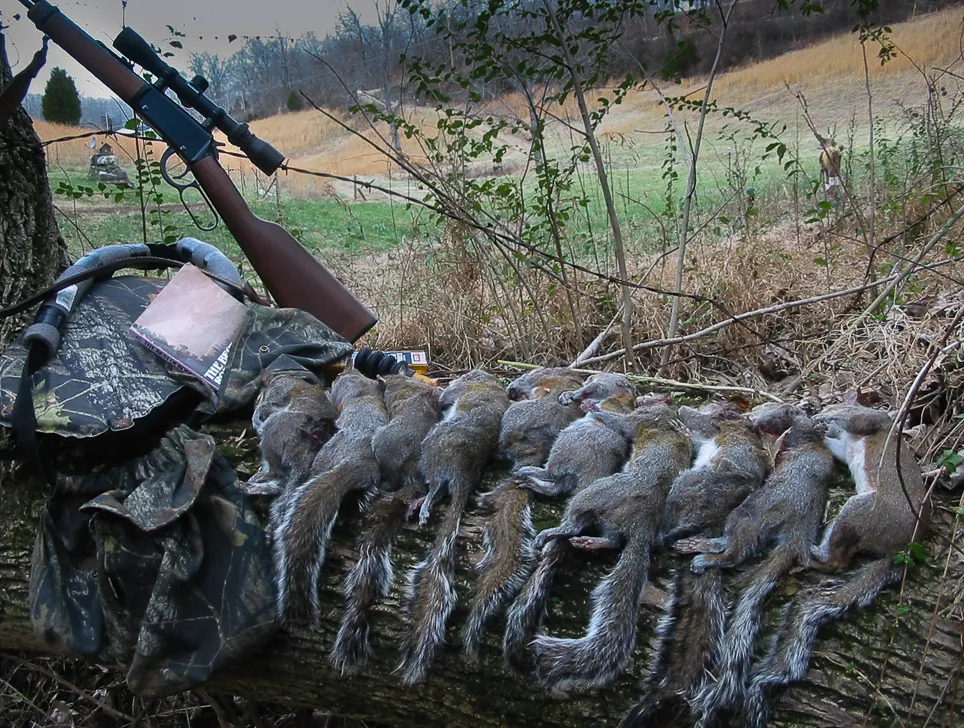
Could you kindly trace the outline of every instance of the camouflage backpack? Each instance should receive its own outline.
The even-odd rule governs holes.
[[[254,402],[265,367],[318,371],[350,354],[352,346],[308,313],[248,303],[248,319],[235,345],[219,390],[214,393],[194,378],[178,373],[127,335],[130,326],[166,281],[135,274],[104,278],[104,270],[191,262],[207,270],[230,292],[241,291],[241,277],[221,252],[189,237],[172,246],[130,245],[101,248],[65,271],[26,334],[0,355],[0,425],[14,429],[21,458],[35,465],[51,484],[35,547],[30,586],[30,615],[35,632],[48,648],[119,663],[133,692],[157,697],[204,683],[217,670],[260,649],[275,631],[276,617],[270,555],[261,522],[211,437],[193,429],[203,422],[242,411]]]

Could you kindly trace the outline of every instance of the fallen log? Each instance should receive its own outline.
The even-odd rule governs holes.
[[[472,565],[480,559],[483,513],[473,507],[460,530],[457,586],[461,602],[449,626],[450,644],[430,670],[427,681],[414,687],[403,687],[394,671],[405,622],[400,606],[404,575],[422,557],[444,506],[422,532],[410,523],[396,549],[396,582],[389,598],[379,604],[373,627],[374,660],[359,675],[342,677],[327,661],[344,604],[340,586],[355,560],[354,538],[359,521],[356,508],[345,507],[334,535],[321,584],[322,619],[318,628],[281,633],[261,655],[216,677],[209,689],[294,706],[310,706],[326,712],[394,726],[526,726],[532,728],[614,726],[639,697],[660,599],[674,569],[687,567],[684,560],[669,554],[656,555],[652,587],[640,611],[640,639],[628,673],[607,689],[556,700],[502,664],[500,624],[492,624],[476,665],[462,660],[457,638],[472,580]],[[956,496],[937,494],[933,536],[925,543],[931,562],[912,569],[902,589],[888,589],[871,608],[824,629],[807,679],[781,700],[771,723],[775,726],[956,726],[964,723],[959,694],[962,653],[961,590],[964,583],[964,553],[954,539],[959,530]],[[26,605],[31,553],[44,490],[23,471],[0,470],[0,610],[0,650],[41,651],[29,627]],[[552,634],[577,635],[586,627],[591,587],[615,561],[614,555],[586,554],[573,561],[551,606],[546,628]],[[254,471],[256,441],[238,425],[214,430],[223,451],[243,478]],[[790,578],[768,606],[768,633],[781,607],[803,584],[816,582],[816,574],[802,573]],[[536,510],[537,526],[550,524],[561,513],[558,506],[547,504]],[[738,585],[739,576],[727,574],[728,589]]]

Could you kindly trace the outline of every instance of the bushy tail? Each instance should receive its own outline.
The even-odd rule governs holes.
[[[890,556],[872,562],[863,567],[849,580],[816,590],[811,597],[801,603],[801,597],[788,605],[784,612],[781,625],[774,637],[767,654],[753,673],[743,706],[746,726],[750,728],[765,728],[769,717],[771,699],[778,689],[803,679],[807,672],[814,644],[820,629],[827,622],[838,619],[852,608],[864,609],[875,600],[880,591],[902,578],[903,568],[894,564]]]
[[[717,677],[715,682],[711,679],[703,684],[693,700],[694,711],[700,716],[695,725],[701,728],[712,725],[720,710],[740,703],[744,697],[753,650],[761,627],[764,600],[773,592],[783,575],[796,563],[797,557],[793,547],[779,546],[756,571],[736,604],[724,634],[718,644],[712,672]]]
[[[372,504],[368,526],[356,542],[360,557],[346,579],[343,590],[346,598],[346,606],[329,660],[342,674],[354,672],[365,664],[371,655],[369,640],[369,623],[372,610],[377,600],[387,595],[394,581],[394,571],[391,559],[392,548],[407,518],[409,503],[424,493],[424,487],[417,484],[381,496]]]
[[[533,541],[535,533],[532,525],[530,491],[520,486],[517,478],[511,477],[483,498],[483,503],[495,511],[483,530],[484,556],[476,567],[478,575],[467,621],[462,633],[463,652],[470,659],[476,659],[485,624],[504,601],[513,598],[524,587],[535,560]]]
[[[637,617],[642,594],[648,579],[650,560],[650,540],[640,532],[630,537],[612,571],[594,589],[592,597],[593,609],[588,631],[584,637],[576,639],[556,638],[538,635],[533,644],[536,662],[536,673],[541,683],[554,692],[563,692],[575,688],[593,688],[609,684],[624,670],[636,642]]]
[[[347,463],[308,479],[288,500],[275,528],[273,545],[277,591],[277,611],[285,623],[317,618],[319,613],[318,594],[318,581],[340,505],[347,492],[357,487],[364,487],[367,473],[365,468],[360,468],[357,463]]]
[[[444,643],[446,623],[456,604],[456,594],[453,583],[455,544],[462,514],[470,496],[471,488],[463,485],[450,487],[453,497],[440,530],[427,555],[408,575],[405,605],[409,618],[409,627],[402,649],[402,660],[395,672],[401,672],[403,682],[408,685],[420,681],[433,660],[440,645]]]
[[[503,657],[508,664],[521,672],[527,671],[531,666],[529,647],[546,614],[546,608],[554,576],[573,548],[565,539],[556,539],[548,542],[538,556],[538,562],[534,571],[507,612],[506,619],[506,629],[503,641]]]
[[[677,572],[670,598],[656,629],[649,667],[645,696],[622,721],[621,728],[642,728],[646,726],[690,725],[688,701],[700,682],[710,658],[718,647],[723,630],[726,609],[723,597],[720,569],[710,569],[701,574],[695,574],[688,570]]]

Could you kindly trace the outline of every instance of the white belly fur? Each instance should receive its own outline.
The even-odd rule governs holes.
[[[699,442],[695,461],[690,469],[697,470],[708,467],[712,460],[720,450],[715,438],[707,440],[703,440]]]
[[[840,460],[847,464],[855,484],[857,495],[877,492],[869,476],[866,460],[866,439],[862,437],[857,437],[849,433],[841,431],[834,437],[825,437],[825,443],[832,454]]]

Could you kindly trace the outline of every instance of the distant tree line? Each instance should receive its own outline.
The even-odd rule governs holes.
[[[80,114],[79,121],[80,125],[105,129],[109,126],[114,129],[123,127],[127,120],[131,118],[132,112],[128,105],[114,98],[91,97],[79,95],[80,107]],[[28,94],[24,100],[23,105],[28,114],[35,119],[54,120],[45,118],[42,108],[42,94]]]
[[[451,28],[428,27],[424,16],[399,7],[393,0],[354,0],[356,8],[367,2],[374,6],[376,23],[364,24],[358,12],[350,7],[339,15],[335,29],[322,39],[310,31],[299,38],[268,35],[244,38],[240,49],[228,58],[206,52],[192,55],[182,73],[203,75],[210,83],[208,95],[238,117],[251,120],[305,107],[302,92],[319,105],[343,109],[358,102],[374,103],[393,113],[402,100],[414,98],[417,90],[407,87],[407,73],[400,58],[417,58],[426,66],[456,68],[470,59],[459,59],[452,30],[488,11],[490,0],[440,0],[432,5],[443,10]],[[837,33],[850,31],[860,20],[858,5],[875,7],[868,20],[879,23],[893,23],[958,3],[952,0],[743,0],[736,9],[721,60],[723,69],[765,60]],[[606,57],[603,71],[612,78],[646,71],[671,75],[707,73],[717,49],[714,36],[699,30],[685,13],[709,0],[640,0],[647,12],[623,16],[621,41]],[[121,126],[130,110],[114,100],[83,98],[81,122],[103,127],[107,122]],[[494,82],[479,77],[472,89],[452,89],[455,94],[471,91],[484,99],[515,89],[503,79]],[[541,0],[500,0],[510,8],[521,32],[525,32],[529,9],[541,5]],[[24,104],[31,115],[41,118],[39,96],[30,95]],[[823,11],[803,14],[800,9],[819,5]]]

